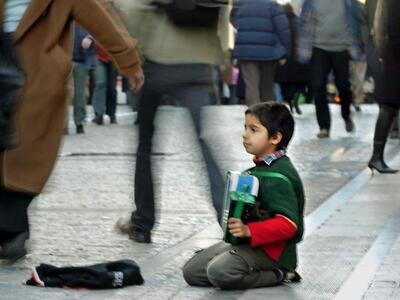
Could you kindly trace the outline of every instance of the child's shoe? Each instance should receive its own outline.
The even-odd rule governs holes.
[[[302,279],[302,278],[295,270],[293,271],[287,271],[283,272],[285,273],[284,279],[281,281],[288,283],[297,283],[301,281]]]

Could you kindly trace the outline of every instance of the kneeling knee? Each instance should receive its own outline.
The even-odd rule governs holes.
[[[233,274],[218,264],[211,263],[207,268],[207,275],[208,279],[213,286],[220,289],[229,290],[240,289],[240,283],[242,282],[244,274],[238,273]]]

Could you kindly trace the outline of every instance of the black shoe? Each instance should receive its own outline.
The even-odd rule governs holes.
[[[345,120],[345,130],[348,132],[353,132],[354,130],[354,125],[353,121],[349,118]]]
[[[397,130],[392,130],[390,133],[389,138],[392,139],[399,139],[400,137],[399,131]]]
[[[2,249],[0,253],[0,259],[5,259],[9,260],[14,261],[25,256],[27,252],[25,248],[25,242],[29,237],[29,233],[30,232],[26,231],[19,234],[18,234],[13,238],[7,241],[2,244]]]
[[[96,113],[94,119],[93,117],[92,122],[97,124],[98,125],[103,125],[104,121],[103,123],[103,115],[100,115]]]
[[[321,139],[328,138],[329,138],[329,130],[327,129],[322,128],[321,130],[320,128],[320,132],[317,135],[317,137]]]
[[[77,125],[76,128],[76,133],[79,134],[84,134],[85,132],[84,133],[84,129],[83,125]]]
[[[149,231],[140,229],[135,227],[129,222],[125,223],[121,223],[120,220],[117,224],[117,226],[121,233],[123,233],[128,234],[130,239],[139,243],[151,243],[151,232]]]
[[[294,107],[296,111],[297,114],[301,115],[302,113],[302,112],[299,106],[299,104],[297,98],[294,103]]]
[[[151,243],[151,232],[135,228],[133,228],[133,229],[129,234],[129,238],[134,241],[140,243]]]
[[[113,124],[117,124],[117,120],[115,114],[114,116],[110,116],[110,123]]]
[[[390,168],[384,161],[383,159],[378,159],[374,160],[370,160],[368,164],[368,167],[371,169],[372,173],[374,169],[378,171],[379,173],[388,174],[393,174],[398,172],[398,170]]]

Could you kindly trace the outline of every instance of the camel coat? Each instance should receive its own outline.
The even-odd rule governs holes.
[[[66,82],[72,67],[72,50],[73,34],[72,21],[75,20],[80,24],[110,53],[121,73],[126,76],[132,76],[141,66],[139,55],[136,49],[136,41],[130,38],[121,25],[111,7],[106,0],[32,0],[16,30],[15,35],[22,65],[25,72],[25,82],[16,118],[20,137],[20,145],[15,149],[1,153],[1,177],[6,188],[22,192],[33,193],[40,193],[50,175],[56,160],[63,134],[66,112]],[[0,0],[0,12],[3,12],[4,0]]]

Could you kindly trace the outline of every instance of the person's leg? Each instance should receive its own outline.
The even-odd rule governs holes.
[[[259,90],[260,90],[260,98],[261,102],[270,101],[274,101],[276,100],[276,96],[274,91],[275,75],[276,70],[277,66],[277,61],[263,61],[265,62],[260,62],[261,68],[261,74]]]
[[[84,65],[79,63],[74,63],[73,75],[74,87],[73,108],[74,121],[77,129],[83,126],[84,121],[86,117],[86,106],[85,93],[86,79],[87,71]]]
[[[135,187],[134,198],[136,209],[132,212],[130,224],[135,231],[131,238],[138,242],[151,242],[150,238],[150,234],[155,222],[155,204],[153,182],[151,166],[151,162],[152,140],[155,128],[154,123],[154,119],[164,91],[162,87],[166,74],[163,73],[163,66],[155,63],[148,62],[144,64],[143,68],[146,79],[139,101],[138,116],[139,136],[136,160],[135,177]]]
[[[1,248],[0,255],[0,259],[8,259],[13,260],[23,256],[27,253],[24,246],[25,242],[29,237],[29,223],[27,210],[35,195],[28,194],[7,190],[0,186],[0,244]]]
[[[211,284],[208,279],[207,274],[207,266],[210,261],[215,257],[220,254],[231,249],[232,247],[231,245],[224,242],[220,242],[210,247],[196,252],[194,256],[190,260],[186,262],[182,269],[184,279],[189,285],[194,286],[210,286]]]
[[[384,173],[395,173],[399,170],[395,170],[388,167],[384,161],[384,151],[388,136],[390,128],[395,117],[399,109],[398,105],[383,104],[382,102],[379,107],[379,113],[378,118],[376,124],[374,137],[373,154],[368,164],[368,168],[375,169],[379,172]]]
[[[331,123],[330,113],[328,104],[326,91],[327,79],[329,73],[331,68],[331,63],[330,56],[328,52],[314,47],[313,51],[313,55],[311,64],[311,79],[314,98],[316,110],[316,114],[318,123],[321,130],[325,130],[328,132],[328,136],[317,136],[320,137],[328,137]]]
[[[399,121],[400,123],[399,116],[399,112],[398,110],[393,121],[390,131],[390,138],[392,139],[396,139],[400,137],[399,132],[399,128],[400,126]]]
[[[90,104],[92,104],[92,100],[95,87],[96,83],[95,74],[95,68],[93,68],[88,71],[89,82],[88,84],[89,88],[88,88],[89,90],[87,103]]]
[[[230,290],[274,286],[282,282],[284,276],[283,272],[279,270],[278,264],[266,255],[260,247],[253,248],[248,245],[240,245],[232,247],[233,248],[220,254],[210,261],[207,267],[207,277],[213,286],[218,288]]]
[[[147,232],[151,231],[154,225],[155,219],[155,206],[153,182],[151,166],[151,162],[152,140],[155,128],[154,123],[154,119],[162,96],[152,86],[151,82],[148,81],[143,88],[138,111],[139,138],[136,158],[135,179],[135,191],[134,195],[136,208],[131,217],[131,222],[134,228]]]
[[[251,61],[240,61],[240,68],[245,87],[245,97],[246,105],[249,106],[259,103],[261,99],[260,92],[260,80],[261,76],[260,72],[259,63]]]
[[[332,52],[331,55],[333,70],[334,77],[336,86],[338,90],[341,101],[341,113],[346,125],[346,131],[350,132],[354,130],[354,125],[350,117],[350,108],[353,98],[352,92],[351,91],[349,77],[350,73],[349,68],[349,62],[350,58],[347,50],[342,52]]]
[[[367,65],[365,60],[363,60],[358,62],[352,61],[350,63],[350,78],[351,86],[353,94],[353,104],[356,110],[357,111],[361,111],[360,105],[363,103],[364,99],[364,92],[363,88],[366,72]]]
[[[107,94],[106,103],[106,113],[110,118],[111,123],[114,124],[116,123],[116,114],[117,96],[116,85],[117,79],[117,75],[118,75],[116,70],[112,63],[111,62],[106,64],[107,74],[107,91],[106,96]]]
[[[302,113],[302,112],[299,105],[300,97],[305,94],[305,88],[304,83],[300,82],[296,82],[292,84],[292,86],[293,102],[296,111],[300,116]]]
[[[171,93],[174,98],[179,100],[182,104],[188,108],[191,114],[192,118],[201,147],[204,160],[206,164],[210,185],[213,205],[217,213],[218,220],[221,220],[222,208],[222,203],[225,186],[224,180],[217,163],[213,156],[212,151],[205,141],[201,136],[201,114],[202,108],[206,105],[210,105],[210,98],[209,96],[211,77],[208,75],[210,71],[208,66],[203,66],[189,65],[185,70],[182,66],[181,71],[182,73],[181,80],[187,80],[187,84],[182,85],[173,91]]]
[[[92,100],[93,108],[96,116],[94,121],[99,125],[103,124],[103,116],[105,112],[106,99],[107,85],[107,77],[106,68],[103,62],[97,61],[96,67],[96,71],[95,75],[96,83]]]

